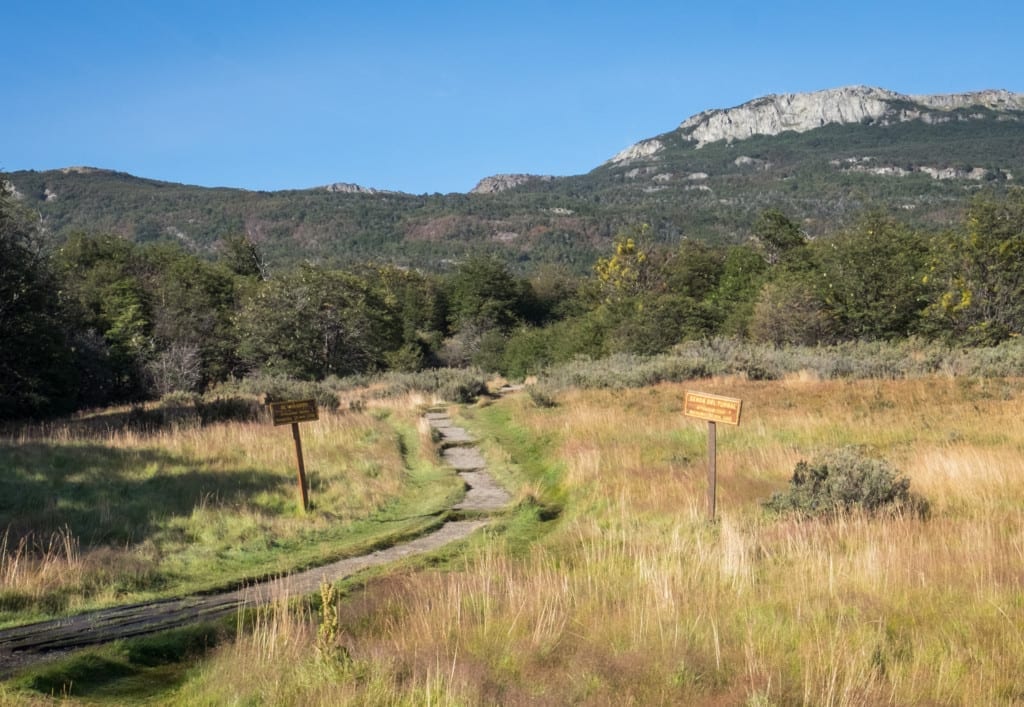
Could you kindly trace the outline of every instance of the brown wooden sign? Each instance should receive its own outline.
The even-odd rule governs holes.
[[[719,422],[739,426],[742,400],[700,392],[686,391],[684,397],[684,407],[683,411],[685,415],[712,422]]]
[[[292,424],[318,420],[318,412],[315,399],[305,400],[274,402],[270,403],[271,413],[274,425]]]
[[[717,438],[716,423],[720,422],[732,425],[739,425],[742,401],[739,399],[692,391],[686,391],[684,395],[684,415],[707,421],[708,431],[708,519],[715,520],[717,485]]]
[[[269,403],[274,426],[280,425],[291,424],[296,453],[298,470],[298,482],[302,507],[304,511],[309,510],[308,486],[306,475],[299,428],[299,422],[318,421],[318,412],[315,400],[305,400],[274,402]]]

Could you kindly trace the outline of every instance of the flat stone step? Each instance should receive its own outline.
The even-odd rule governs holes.
[[[441,451],[441,456],[445,463],[454,468],[457,472],[476,471],[480,471],[486,468],[486,462],[479,450],[474,447],[449,447]]]
[[[475,442],[477,440],[463,428],[459,427],[452,426],[448,427],[435,427],[442,439],[442,443],[453,444],[466,444]]]
[[[503,509],[511,500],[511,495],[503,488],[487,473],[480,471],[474,472],[465,472],[458,474],[466,483],[468,488],[465,498],[452,508],[459,510],[476,511],[493,511]]]

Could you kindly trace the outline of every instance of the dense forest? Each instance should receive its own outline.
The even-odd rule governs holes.
[[[280,374],[303,380],[383,371],[471,365],[517,378],[578,357],[598,358],[621,352],[655,355],[687,340],[716,336],[747,338],[780,346],[921,337],[972,346],[992,345],[1024,331],[1024,189],[1005,189],[977,194],[953,229],[924,229],[881,211],[869,211],[831,238],[810,238],[799,222],[775,207],[763,210],[748,227],[753,235],[746,243],[717,245],[688,239],[670,245],[654,239],[646,223],[624,226],[583,277],[555,264],[539,268],[529,277],[517,276],[503,260],[486,254],[468,255],[443,275],[372,261],[340,268],[308,263],[269,270],[259,244],[243,235],[221,237],[214,258],[202,258],[171,242],[136,243],[116,234],[72,234],[57,247],[43,243],[38,216],[5,191],[0,201],[0,418],[40,417],[111,403],[152,399],[175,392],[201,391],[219,382],[259,374]]]

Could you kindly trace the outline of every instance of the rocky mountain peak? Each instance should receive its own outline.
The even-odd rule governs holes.
[[[496,193],[511,189],[526,183],[534,181],[550,181],[554,177],[547,175],[517,174],[500,174],[483,178],[469,193],[474,194],[487,194]]]
[[[915,120],[930,122],[944,122],[951,119],[950,111],[975,108],[1009,112],[1024,111],[1024,95],[1002,90],[988,90],[965,93],[937,95],[908,95],[881,88],[862,86],[848,86],[807,93],[771,94],[732,108],[707,110],[692,116],[679,125],[678,132],[682,138],[698,147],[721,140],[732,142],[758,135],[776,135],[786,131],[804,132],[832,124],[870,123],[884,125]],[[663,147],[661,140],[644,140],[624,150],[610,160],[611,164],[625,164],[640,159],[656,157]]]
[[[740,140],[756,135],[776,135],[785,131],[803,132],[831,124],[848,124],[868,121],[885,123],[934,118],[928,111],[948,111],[976,106],[995,110],[1024,110],[1024,95],[997,90],[945,95],[906,95],[885,89],[865,86],[850,86],[807,93],[789,93],[768,95],[729,109],[716,109],[702,112],[684,121],[678,128],[686,139],[701,145],[719,140]]]
[[[381,193],[379,190],[352,183],[343,183],[339,182],[326,185],[322,188],[326,191],[334,193],[357,194],[376,194]]]

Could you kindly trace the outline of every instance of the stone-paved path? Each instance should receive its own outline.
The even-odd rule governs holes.
[[[334,582],[368,568],[393,562],[406,557],[429,552],[466,537],[488,523],[485,517],[448,522],[431,533],[366,555],[348,558],[309,570],[262,582],[234,591],[115,607],[0,631],[0,678],[8,677],[20,669],[83,647],[149,634],[215,619],[237,612],[242,608],[263,605],[283,596],[299,596],[315,592],[323,581]],[[451,508],[467,513],[482,514],[500,511],[512,498],[486,471],[484,460],[470,435],[462,428],[455,426],[447,413],[431,412],[425,416],[441,438],[442,458],[465,481],[467,489],[464,499]]]

